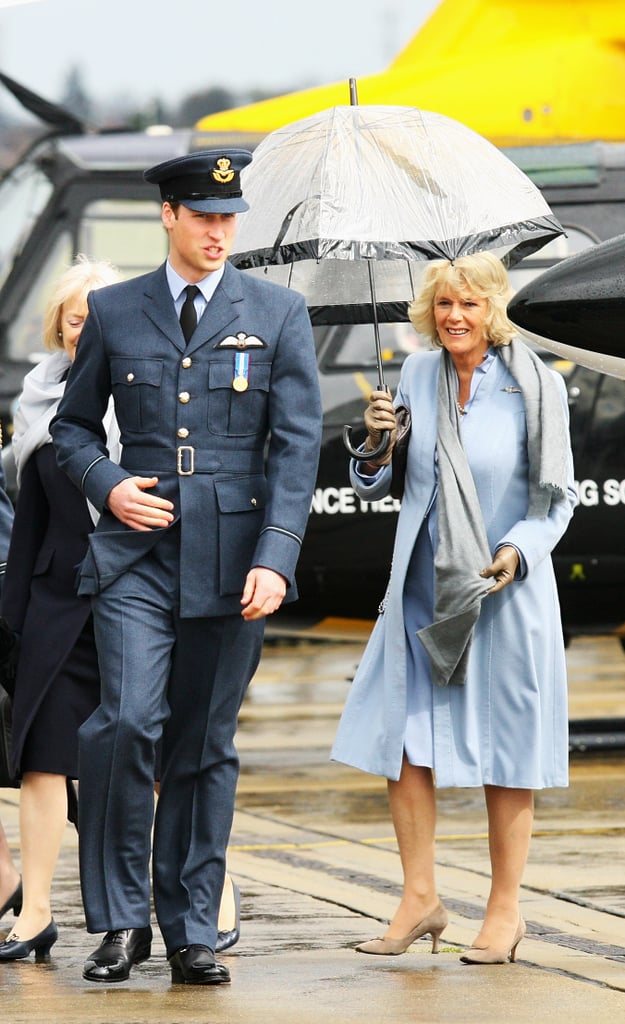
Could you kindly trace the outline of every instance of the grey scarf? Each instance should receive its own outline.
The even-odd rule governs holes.
[[[18,486],[21,482],[22,469],[34,451],[51,441],[49,430],[49,424],[56,411],[65,388],[65,379],[71,366],[71,361],[64,350],[59,350],[47,356],[25,375],[23,387],[15,412],[12,445],[16,465]]]
[[[416,632],[431,659],[434,684],[464,684],[474,627],[479,615],[482,600],[493,584],[481,578],[478,573],[491,563],[492,559],[476,489],[460,438],[458,409],[455,398],[456,377],[450,357],[443,352],[438,384],[438,543],[435,559],[435,604],[433,624]],[[529,477],[528,518],[548,516],[552,502],[562,500],[566,494],[568,449],[567,428],[556,380],[540,359],[521,340],[513,339],[509,346],[496,347],[495,352],[503,360],[522,391],[525,405],[528,443]]]
[[[49,425],[58,408],[59,403],[64,393],[67,375],[72,363],[64,350],[58,350],[47,356],[25,376],[14,417],[14,430],[12,442],[16,466],[18,487],[21,482],[23,467],[34,452],[51,441]],[[114,414],[112,399],[103,420],[110,458],[118,464],[121,456],[120,432]],[[100,515],[91,503],[87,502],[92,520],[96,525]]]

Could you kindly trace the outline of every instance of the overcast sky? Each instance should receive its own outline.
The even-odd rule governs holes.
[[[0,71],[53,101],[61,98],[68,70],[79,64],[87,91],[94,100],[131,94],[139,102],[156,98],[173,103],[193,92],[221,86],[236,94],[255,87],[278,95],[290,90],[382,72],[437,6],[439,0],[227,0],[19,0],[0,0]]]

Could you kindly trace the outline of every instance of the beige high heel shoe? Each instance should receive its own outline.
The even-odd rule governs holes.
[[[514,962],[516,958],[516,950],[521,940],[524,936],[526,932],[526,926],[523,918],[520,918],[517,928],[510,950],[496,950],[489,947],[482,948],[472,947],[464,954],[460,957],[460,961],[467,964],[476,964],[489,965],[506,963],[507,961]]]
[[[398,955],[404,953],[409,946],[419,938],[427,934],[432,935],[432,953],[438,953],[440,936],[448,923],[448,914],[440,900],[436,908],[422,919],[408,935],[400,939],[384,938],[377,938],[360,943],[355,948],[358,952],[377,955]]]

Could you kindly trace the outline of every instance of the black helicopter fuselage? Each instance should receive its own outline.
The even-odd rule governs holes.
[[[78,251],[114,262],[127,277],[155,268],[166,256],[166,242],[154,189],[142,180],[142,169],[194,149],[222,144],[253,147],[260,139],[235,135],[208,135],[190,130],[162,134],[138,133],[54,135],[37,144],[0,182],[0,221],[4,227],[0,257],[0,416],[9,438],[12,410],[25,373],[42,354],[41,325],[45,301],[58,274]],[[362,417],[369,391],[378,382],[370,325],[315,327],[324,414],[323,443],[318,478],[298,573],[300,614],[313,618],[332,616],[372,619],[383,595],[389,568],[398,504],[390,498],[378,503],[361,503],[348,484],[348,459],[342,440],[344,424],[351,424],[356,444],[362,435]],[[625,557],[621,538],[625,498],[625,462],[622,455],[625,420],[625,382],[541,353],[565,378],[569,395],[571,427],[580,502],[571,526],[554,557],[566,634],[615,631],[625,625]],[[545,146],[506,151],[544,191],[545,198],[567,233],[511,273],[516,289],[559,260],[625,231],[625,145],[597,143],[574,146]],[[386,381],[394,391],[403,359],[418,341],[408,324],[381,324]]]

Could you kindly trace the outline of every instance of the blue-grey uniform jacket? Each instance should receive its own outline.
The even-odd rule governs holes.
[[[158,476],[156,493],[171,500],[180,529],[180,613],[187,618],[238,613],[245,577],[252,566],[263,566],[281,573],[288,581],[287,601],[297,598],[294,576],[316,477],[321,435],[321,407],[312,329],[302,295],[255,278],[228,265],[189,343],[185,344],[163,267],[145,276],[91,292],[89,311],[63,398],[51,428],[59,464],[102,514],[81,570],[79,593],[97,593],[124,572],[158,540],[162,530],[136,531],[121,524],[104,506],[110,490],[126,476]],[[122,457],[120,466],[109,459],[101,423],[111,393],[121,433]],[[243,391],[232,387],[235,375],[247,375]]]

